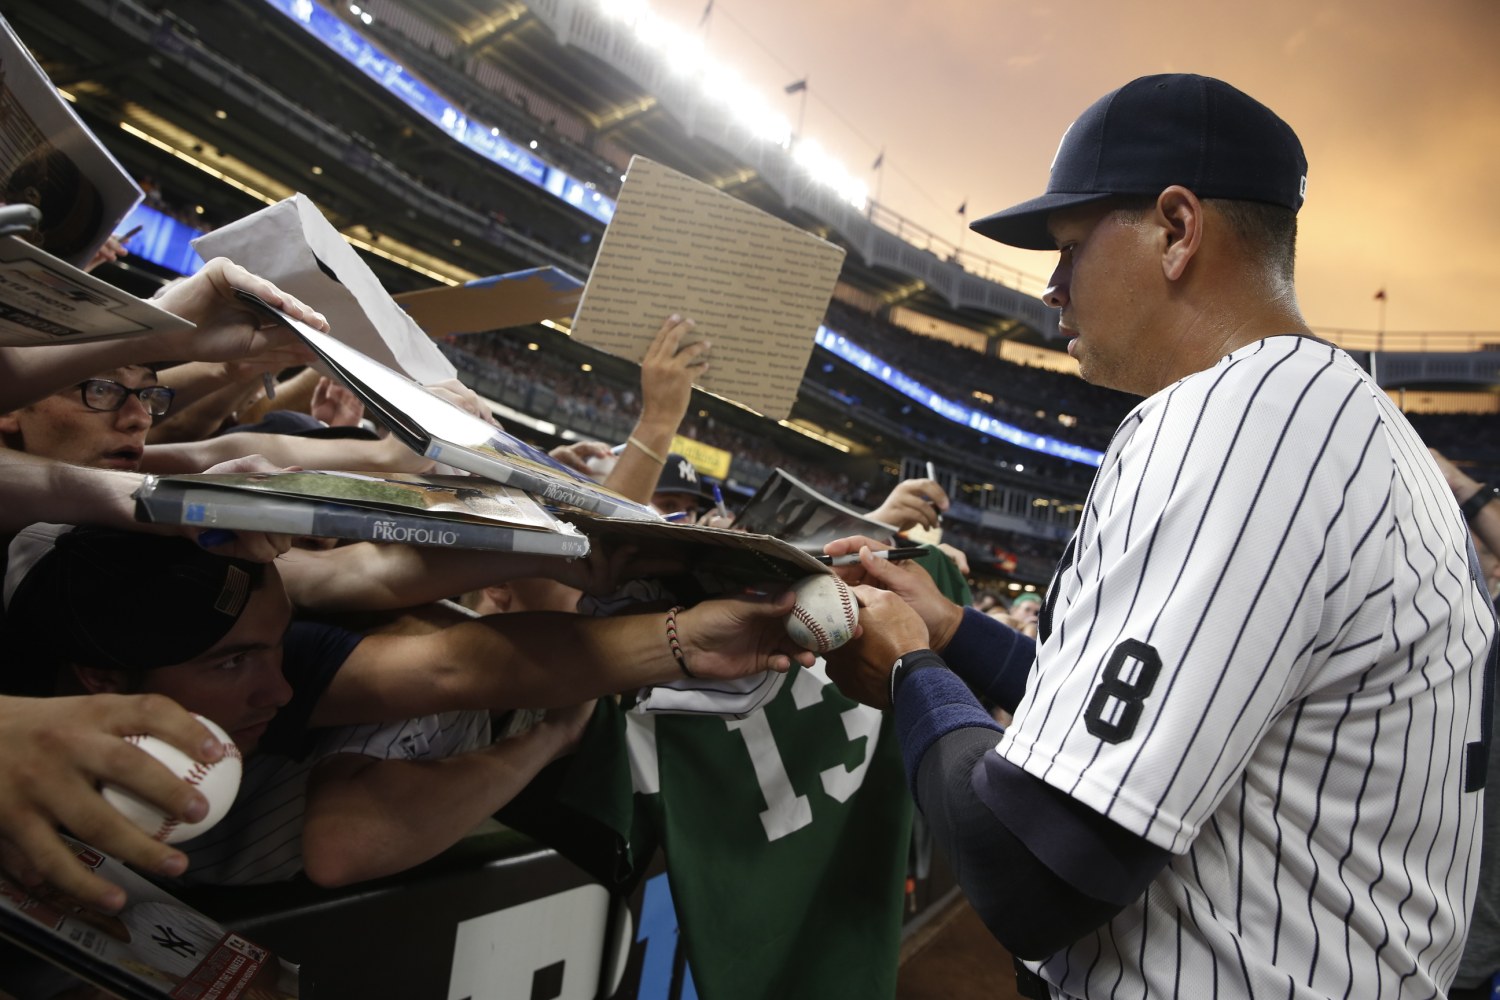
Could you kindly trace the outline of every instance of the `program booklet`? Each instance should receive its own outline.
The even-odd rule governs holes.
[[[110,285],[13,235],[0,237],[0,346],[77,343],[120,338],[149,333],[163,333],[192,328],[194,324]]]
[[[881,541],[892,541],[898,532],[895,527],[870,518],[827,497],[782,469],[777,469],[762,485],[735,520],[735,527],[746,531],[774,536],[806,552],[821,553],[828,542],[853,535],[862,535]]]
[[[588,554],[590,542],[576,527],[555,517],[524,492],[477,477],[307,472],[149,476],[135,495],[137,519],[148,522],[274,532],[304,536],[578,557]]]
[[[42,250],[82,268],[143,196],[132,178],[66,102],[7,22],[0,18],[0,202],[11,204],[29,203],[42,211],[40,223],[27,237]]]
[[[386,425],[394,435],[418,453],[436,461],[550,500],[617,518],[662,521],[660,515],[555,460],[551,456],[457,406],[428,392],[424,387],[330,335],[319,332],[248,293],[240,292],[241,297],[259,306],[297,332],[339,380],[357,395],[374,417]]]
[[[614,545],[632,545],[640,555],[637,565],[631,567],[638,579],[686,575],[698,578],[706,592],[725,593],[742,586],[769,583],[792,583],[810,575],[831,573],[807,551],[778,538],[746,531],[660,521],[655,522],[602,517],[588,512],[558,507],[552,509],[559,518],[573,524],[597,543],[607,540]]]
[[[299,969],[241,935],[228,930],[107,855],[75,839],[63,837],[82,864],[126,891],[128,902],[118,915],[105,915],[48,886],[25,887],[0,874],[0,936],[49,963],[9,963],[0,975],[0,989],[21,996],[54,996],[76,978],[128,1000],[215,998],[219,1000],[296,1000],[301,994]]]

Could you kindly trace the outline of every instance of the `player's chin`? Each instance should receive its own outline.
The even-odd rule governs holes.
[[[230,735],[239,748],[242,755],[248,755],[256,749],[268,728],[270,720],[234,731]]]

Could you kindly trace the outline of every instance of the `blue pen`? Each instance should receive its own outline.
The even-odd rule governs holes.
[[[720,486],[716,483],[712,485],[712,492],[719,515],[726,520],[732,518],[724,502]]]
[[[679,522],[684,520],[689,516],[689,512],[685,511],[678,511],[664,515],[664,520],[671,522]]]

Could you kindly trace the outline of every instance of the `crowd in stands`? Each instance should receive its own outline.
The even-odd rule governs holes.
[[[63,827],[154,877],[231,885],[304,878],[331,887],[402,872],[442,852],[516,796],[544,766],[575,749],[602,699],[671,684],[732,682],[815,662],[785,634],[791,594],[655,603],[612,616],[582,614],[653,575],[605,543],[580,559],[356,542],[335,545],[268,531],[209,532],[190,525],[140,525],[133,500],[146,472],[276,472],[292,467],[426,474],[436,463],[367,425],[358,398],[316,374],[309,349],[235,294],[248,291],[312,326],[327,329],[317,309],[223,258],[162,291],[157,304],[196,323],[196,328],[83,345],[0,347],[0,520],[5,591],[0,623],[0,865],[29,882],[47,880],[91,906],[118,911],[125,895],[81,865],[56,834]],[[462,376],[426,388],[434,395],[493,423],[484,393],[531,416],[586,429],[602,439],[555,447],[554,457],[582,473],[610,454],[603,484],[641,505],[661,508],[676,434],[732,454],[731,476],[750,489],[780,467],[837,502],[891,521],[901,531],[941,524],[947,557],[985,583],[1042,582],[1063,545],[1055,536],[984,528],[929,479],[904,480],[825,452],[798,451],[770,420],[759,431],[692,406],[692,386],[710,348],[684,342],[691,321],[665,320],[632,382],[604,375],[510,333],[464,337],[443,345]],[[957,399],[972,399],[953,374],[993,395],[989,411],[1024,428],[1101,449],[1132,400],[1050,371],[1019,366],[907,331],[835,302],[828,325]],[[820,387],[857,403],[854,419],[900,429],[881,458],[930,457],[949,467],[1008,466],[1020,480],[1076,498],[1087,488],[1092,468],[1001,444],[919,412],[887,390],[862,388],[824,354],[809,369]],[[183,822],[200,818],[208,807],[200,793],[123,748],[122,736],[152,733],[206,763],[225,753],[193,715],[221,724],[247,758],[240,799],[217,828],[177,849],[145,835],[102,801],[99,783],[121,785]],[[1492,417],[1418,417],[1416,427],[1486,482],[1500,464]],[[1004,608],[1020,631],[1036,620],[1034,595]],[[496,722],[518,709],[537,712],[531,727],[502,733]],[[148,180],[148,202],[168,211],[172,200]],[[713,514],[700,491],[690,516]]]
[[[1036,367],[1017,364],[938,338],[915,333],[835,299],[830,306],[826,324],[872,353],[897,366],[953,399],[1028,431],[1059,438],[1097,450],[1103,450],[1119,421],[1139,400],[1117,391],[1089,385],[1076,377]],[[995,398],[988,403],[971,395],[976,388]],[[1072,427],[1058,421],[1060,414],[1077,418]]]

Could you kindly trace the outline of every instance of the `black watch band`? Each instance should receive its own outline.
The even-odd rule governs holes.
[[[897,691],[900,685],[911,672],[925,668],[938,667],[945,667],[946,665],[939,655],[930,649],[919,649],[902,655],[894,662],[890,676],[890,701],[893,708]]]
[[[1500,497],[1500,486],[1485,483],[1480,485],[1478,490],[1468,499],[1461,504],[1461,510],[1466,521],[1472,523],[1483,508],[1493,501]]]

